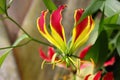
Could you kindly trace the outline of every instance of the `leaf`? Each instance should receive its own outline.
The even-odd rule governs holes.
[[[120,24],[117,24],[118,18],[119,18],[119,14],[115,14],[112,16],[108,17],[104,19],[104,28],[107,29],[120,29]]]
[[[4,14],[7,13],[6,6],[6,0],[0,0],[0,14]]]
[[[120,35],[119,35],[116,42],[116,45],[119,56],[120,56]]]
[[[107,27],[104,28],[109,29],[115,30],[113,29],[120,30],[120,24],[103,24]]]
[[[1,68],[2,64],[9,53],[13,48],[8,49],[5,53],[2,54],[4,55],[0,56],[0,66]],[[18,45],[22,40],[29,38],[25,33],[24,35],[23,35],[19,38],[17,39],[13,45],[14,46]]]
[[[87,7],[83,14],[78,22],[79,23],[87,16],[92,14],[99,10],[105,1],[106,0],[92,0],[94,1],[90,4],[91,5]]]
[[[7,7],[7,8],[11,8],[10,7],[13,2],[13,0],[9,0]]]
[[[119,14],[115,14],[111,16],[104,19],[104,24],[115,24],[118,20]]]
[[[10,48],[9,50],[5,52],[1,57],[0,55],[0,66],[1,68],[2,64],[10,51],[12,50]]]
[[[95,67],[97,67],[94,69],[97,69],[101,67],[104,63],[105,62],[108,55],[108,51],[107,53],[108,49],[108,44],[107,33],[104,31],[102,31],[97,39],[95,43],[88,52],[86,56],[85,57],[86,60],[90,60],[91,57],[95,63]]]
[[[56,5],[51,1],[53,0],[43,0],[44,3],[47,8],[51,13],[52,11],[57,9]]]
[[[120,2],[116,0],[106,0],[105,5],[105,15],[108,17],[120,12]],[[103,11],[103,8],[100,9]]]
[[[98,28],[99,33],[104,30],[104,24],[103,26],[104,20],[104,12],[105,8],[104,6],[102,14],[99,25],[99,30]]]

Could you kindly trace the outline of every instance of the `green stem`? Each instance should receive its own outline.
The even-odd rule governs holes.
[[[75,55],[71,55],[71,56],[76,58],[79,59],[81,58]]]
[[[9,16],[7,14],[7,18],[17,25],[17,27],[21,29],[30,39],[31,37],[20,25],[13,19]]]
[[[23,31],[30,39],[38,43],[39,43],[43,44],[47,46],[51,46],[51,45],[44,42],[38,40],[29,35],[17,22],[8,15],[6,15],[9,20],[10,20],[17,25],[17,27]]]
[[[69,56],[68,58],[69,60],[75,69],[76,71],[77,69],[77,68],[73,62],[70,58]]]
[[[47,46],[52,46],[53,48],[53,46],[47,43],[41,41],[34,38],[32,38],[33,41],[39,43],[40,43]]]
[[[76,76],[77,75],[73,74],[73,80],[76,80]]]
[[[0,50],[11,48],[15,48],[23,46],[29,43],[31,40],[28,41],[22,44],[16,46],[12,46],[0,48]]]

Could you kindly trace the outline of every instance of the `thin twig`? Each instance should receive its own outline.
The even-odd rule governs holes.
[[[12,48],[15,48],[23,46],[29,43],[31,40],[28,41],[22,44],[14,46],[11,46],[0,48],[0,50]]]
[[[11,16],[6,15],[9,20],[10,20],[17,25],[17,27],[23,31],[29,38],[35,42],[43,44],[47,46],[52,46],[50,44],[43,42],[34,38],[25,31],[15,20],[10,17]]]

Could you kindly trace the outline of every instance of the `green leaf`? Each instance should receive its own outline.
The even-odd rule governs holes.
[[[78,22],[78,23],[82,21],[85,17],[94,13],[99,10],[105,1],[106,0],[92,0],[94,1],[90,4],[91,5],[87,7],[83,14]]]
[[[47,8],[51,13],[52,11],[57,9],[56,5],[51,1],[53,0],[43,0],[44,3]]]
[[[120,30],[120,24],[103,24],[107,27],[104,28],[109,29],[115,30],[113,29]]]
[[[0,55],[0,66],[1,68],[2,64],[10,51],[12,50],[10,48],[9,50],[5,52],[1,57]]]
[[[0,14],[5,14],[7,12],[6,7],[6,0],[0,0]]]
[[[120,57],[120,34],[119,37],[118,37],[116,42],[117,50]]]
[[[116,24],[118,20],[119,14],[115,14],[111,16],[104,19],[104,24]]]
[[[119,14],[115,14],[115,15],[108,17],[104,19],[104,28],[107,29],[113,29],[111,30],[116,29],[120,29],[120,24],[117,23],[119,16]]]
[[[105,5],[105,15],[108,17],[120,12],[120,2],[116,0],[106,0]],[[102,7],[101,10],[103,10]]]
[[[104,31],[102,31],[97,39],[95,43],[88,52],[86,56],[85,57],[86,60],[90,60],[91,57],[95,63],[96,69],[95,67],[96,70],[100,68],[104,63],[105,62],[108,55],[108,44],[107,33]]]
[[[104,24],[103,26],[104,20],[104,12],[105,8],[104,6],[102,14],[99,25],[99,30],[98,28],[99,33],[104,30]]]
[[[0,66],[1,68],[2,64],[9,53],[12,49],[11,47],[10,49],[8,49],[5,53],[4,52],[2,56],[0,56]],[[29,38],[25,33],[24,35],[23,35],[19,38],[17,39],[13,45],[14,46],[18,45],[22,40]]]

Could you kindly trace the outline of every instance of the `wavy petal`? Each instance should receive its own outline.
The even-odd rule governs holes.
[[[61,23],[62,19],[62,17],[61,13],[65,7],[65,5],[60,6],[57,10],[53,11],[52,15],[51,13],[50,21],[50,24],[52,36],[58,43],[58,45],[59,43],[61,47],[64,51],[66,48],[66,42],[64,29]]]
[[[94,26],[94,22],[91,16],[88,16],[84,19],[77,25],[76,25],[79,20],[81,17],[84,11],[83,9],[80,9],[76,10],[74,15],[75,23],[76,26],[73,28],[72,40],[70,48],[71,46],[73,49],[74,50],[84,44],[88,39],[91,31],[93,30]]]
[[[42,11],[41,15],[37,20],[37,27],[42,36],[43,36],[51,43],[61,50],[62,50],[60,46],[57,42],[48,32],[46,27],[45,18],[48,11]]]

